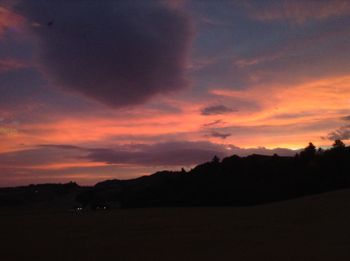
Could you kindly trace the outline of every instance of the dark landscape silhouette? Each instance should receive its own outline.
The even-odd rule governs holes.
[[[131,180],[108,180],[89,187],[82,187],[73,182],[65,184],[46,184],[0,189],[0,209],[2,260],[177,260],[258,260],[262,257],[267,260],[348,260],[349,255],[350,181],[349,169],[350,147],[346,147],[341,141],[336,141],[331,149],[326,150],[316,149],[312,143],[293,157],[253,155],[247,157],[231,156],[221,160],[215,156],[212,161],[201,164],[188,171],[164,171]]]
[[[34,185],[12,188],[1,188],[0,193],[0,206],[30,206],[56,208],[97,209],[146,207],[215,206],[247,206],[284,200],[346,188],[350,188],[350,149],[341,140],[336,140],[331,148],[326,150],[318,149],[311,143],[293,157],[254,155],[243,157],[235,155],[220,160],[216,155],[211,161],[198,165],[189,171],[163,171],[150,175],[128,180],[108,180],[91,187],[82,187],[73,182],[66,184],[50,184]]]

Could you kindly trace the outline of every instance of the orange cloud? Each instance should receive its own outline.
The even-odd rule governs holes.
[[[200,116],[201,104],[187,105],[180,102],[182,106],[187,108],[183,112],[173,113],[165,113],[150,109],[145,109],[141,112],[136,110],[122,114],[118,111],[109,111],[105,116],[101,115],[87,114],[83,116],[69,115],[58,115],[49,121],[43,121],[31,123],[22,123],[16,127],[16,135],[3,135],[0,147],[0,152],[16,150],[16,148],[30,147],[39,144],[98,144],[95,146],[127,143],[134,142],[150,142],[157,136],[157,141],[161,141],[161,137],[181,135],[186,135],[187,139],[187,133],[194,133],[200,130],[207,121],[205,117]]]
[[[205,139],[214,142],[222,142],[226,144],[232,144],[242,147],[248,147],[265,146],[270,148],[279,146],[293,148],[303,147],[309,140],[317,142],[321,145],[326,142],[319,138],[341,125],[341,117],[349,114],[350,102],[350,75],[311,80],[295,85],[282,84],[265,86],[257,84],[248,89],[243,90],[215,89],[209,92],[225,104],[234,106],[236,100],[241,100],[259,104],[258,109],[233,111],[227,114],[213,115],[201,115],[201,109],[208,104],[177,101],[176,106],[183,108],[181,112],[171,113],[161,112],[151,109],[137,110],[124,114],[117,112],[112,112],[104,117],[100,115],[87,114],[83,117],[62,115],[50,122],[30,123],[21,123],[17,128],[16,135],[2,136],[0,152],[10,151],[27,148],[39,144],[62,144],[85,145],[96,147],[117,144],[127,144],[131,142],[146,143],[153,143],[171,139],[193,141]],[[209,134],[214,133],[226,133],[228,137],[224,140]],[[207,123],[220,121],[219,124],[212,126]],[[168,102],[175,104],[176,100],[169,100]]]
[[[244,134],[243,129],[241,134],[228,138],[229,141],[240,146],[249,146],[264,145],[269,147],[280,146],[286,146],[291,148],[302,147],[309,139],[322,145],[324,142],[321,138],[324,134],[331,130],[341,122],[341,117],[347,114],[350,107],[350,75],[344,75],[346,76],[332,77],[316,80],[306,81],[297,85],[288,85],[264,86],[258,85],[246,90],[232,90],[216,89],[211,91],[212,94],[229,99],[240,99],[252,101],[258,103],[262,109],[253,112],[237,114],[234,118],[223,115],[222,120],[236,126],[240,126],[253,128],[256,127],[257,131],[255,135]],[[261,128],[266,131],[262,134],[258,135]],[[308,127],[315,123],[315,127]],[[274,126],[277,131],[272,131]]]

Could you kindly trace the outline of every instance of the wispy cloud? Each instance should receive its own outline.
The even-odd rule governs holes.
[[[29,65],[27,65],[21,61],[20,61],[13,59],[2,59],[4,60],[0,60],[0,73],[8,72],[9,71],[24,68],[28,66]]]
[[[209,106],[202,109],[201,112],[202,115],[207,115],[205,116],[212,115],[217,115],[229,113],[234,112],[235,110],[231,108],[227,107],[224,105],[212,105],[214,106]]]
[[[333,17],[338,17],[345,16],[350,14],[350,2],[346,0],[318,0],[320,1],[313,0],[309,1],[297,0],[288,0],[286,1],[274,1],[270,4],[258,5],[254,2],[248,2],[247,6],[252,18],[261,21],[268,22],[281,20],[285,20],[291,23],[300,25],[306,22],[315,20],[318,21],[324,20]]]
[[[213,130],[210,134],[210,136],[217,138],[224,139],[228,138],[228,137],[232,135],[230,133],[226,133],[220,132]]]
[[[336,130],[329,133],[328,134],[325,138],[329,140],[350,140],[350,125],[346,125],[341,127]]]
[[[207,123],[203,124],[204,127],[214,126],[215,125],[224,124],[225,122],[220,119],[218,120],[217,120]]]

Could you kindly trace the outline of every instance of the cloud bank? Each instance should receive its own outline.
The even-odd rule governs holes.
[[[187,166],[199,164],[212,159],[216,155],[220,157],[224,157],[235,154],[242,156],[254,154],[271,155],[276,153],[282,156],[292,156],[297,152],[289,149],[267,149],[262,147],[245,149],[232,145],[218,144],[205,141],[176,141],[172,142],[165,142],[149,144],[129,144],[103,148],[90,148],[68,145],[41,145],[34,148],[14,152],[0,153],[0,166],[37,167],[49,164],[70,163],[79,161],[82,162],[96,162],[110,164],[125,164],[147,166]]]

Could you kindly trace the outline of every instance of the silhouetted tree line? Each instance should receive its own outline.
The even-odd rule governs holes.
[[[15,206],[19,205],[38,206],[70,206],[77,204],[79,208],[104,209],[110,207],[120,207],[191,206],[245,206],[283,200],[345,188],[350,188],[350,149],[341,140],[336,140],[331,148],[326,150],[318,149],[311,143],[293,157],[253,155],[242,157],[235,155],[220,160],[216,155],[211,161],[199,165],[187,172],[184,168],[179,171],[162,171],[151,175],[129,180],[109,180],[99,183],[92,187],[80,187],[76,183],[32,185],[24,187],[0,189],[0,206]]]
[[[64,184],[42,184],[36,185],[32,184],[28,186],[15,187],[11,188],[0,188],[0,207],[3,206],[49,206],[56,207],[59,205],[64,205],[65,202],[61,201],[71,201],[70,196],[72,194],[76,194],[81,189],[75,182],[71,182]]]
[[[234,155],[221,160],[216,156],[211,161],[197,166],[188,172],[183,169],[179,171],[162,171],[152,175],[130,180],[114,180],[98,183],[95,187],[85,190],[77,196],[77,201],[84,206],[97,206],[113,204],[117,202],[123,207],[176,206],[222,206],[226,205],[239,206],[245,206],[283,200],[350,187],[350,147],[346,147],[342,141],[337,140],[329,150],[318,149],[311,143],[299,153],[292,157],[253,155],[245,157]]]

